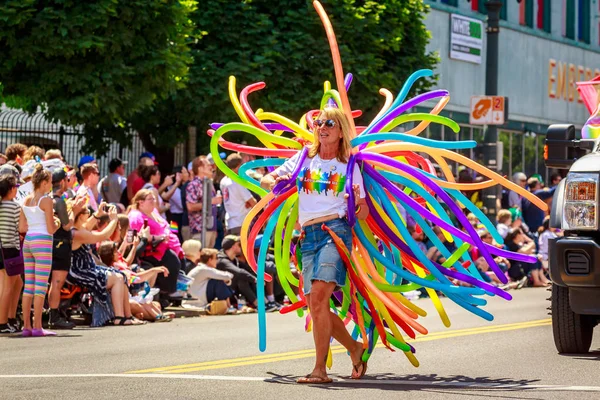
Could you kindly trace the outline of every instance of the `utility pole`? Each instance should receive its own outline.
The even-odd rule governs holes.
[[[503,2],[499,0],[487,0],[485,4],[488,16],[487,21],[488,23],[486,31],[487,42],[485,95],[498,95],[498,42],[500,29],[499,24],[500,11],[503,6]],[[488,125],[484,136],[483,151],[483,159],[485,167],[498,172],[497,147],[498,136],[497,127],[494,125]],[[484,205],[487,209],[487,214],[490,220],[494,221],[498,210],[496,206],[500,191],[498,186],[483,190],[483,201]]]

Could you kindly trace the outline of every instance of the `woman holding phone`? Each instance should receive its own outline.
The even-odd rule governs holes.
[[[138,325],[144,323],[132,317],[129,301],[129,294],[125,274],[106,267],[97,265],[94,260],[91,251],[91,246],[110,238],[118,224],[116,206],[108,206],[109,224],[100,231],[93,231],[88,229],[91,213],[90,208],[85,208],[75,215],[72,244],[73,254],[72,266],[69,273],[68,280],[91,291],[95,305],[92,320],[92,326],[102,326],[112,319],[115,325]],[[103,203],[93,218],[98,219],[107,214]]]
[[[178,237],[171,232],[169,224],[158,212],[155,208],[156,199],[153,190],[143,189],[136,194],[132,200],[132,209],[129,215],[129,224],[130,228],[140,231],[147,226],[150,230],[151,237],[148,245],[142,254],[140,259],[154,266],[165,266],[169,271],[168,276],[161,275],[157,277],[156,285],[164,293],[174,296],[177,289],[177,278],[182,267],[183,253]]]

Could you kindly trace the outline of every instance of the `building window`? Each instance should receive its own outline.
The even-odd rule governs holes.
[[[519,23],[522,25],[534,28],[534,0],[522,0],[519,4]]]
[[[538,0],[537,25],[538,28],[548,33],[552,32],[551,31],[551,0]]]
[[[563,25],[563,36],[570,39],[575,39],[575,0],[563,0],[563,13],[562,13],[565,17]]]
[[[578,40],[585,43],[590,43],[590,28],[591,8],[591,4],[590,0],[578,0],[578,36]]]
[[[457,7],[458,5],[458,0],[441,0],[441,3],[451,6]]]

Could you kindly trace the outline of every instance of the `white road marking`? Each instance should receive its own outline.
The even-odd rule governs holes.
[[[600,392],[600,386],[578,386],[558,385],[512,384],[485,382],[433,381],[422,381],[395,379],[366,379],[356,380],[335,378],[333,384],[352,385],[386,385],[409,386],[442,387],[450,387],[460,389],[474,389],[504,391],[518,391],[523,390],[584,392]],[[107,378],[144,379],[144,378],[159,379],[209,380],[218,381],[247,381],[281,383],[290,383],[295,381],[290,378],[280,378],[241,376],[202,375],[186,374],[63,374],[26,374],[24,375],[0,375],[0,379],[53,379],[62,378],[66,379],[75,378]]]

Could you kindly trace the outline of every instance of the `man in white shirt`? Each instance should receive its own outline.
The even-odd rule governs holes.
[[[222,193],[226,214],[226,235],[239,235],[241,231],[241,227],[245,218],[251,209],[257,202],[249,190],[234,181],[230,178],[226,176],[220,182],[220,188]],[[232,153],[227,157],[226,162],[227,166],[237,174],[242,163],[242,157],[236,153]]]
[[[88,204],[94,211],[98,211],[98,196],[97,187],[99,180],[99,173],[97,165],[89,163],[82,165],[80,169],[81,174],[83,179],[83,184],[79,188],[76,195],[83,196],[87,196],[89,200]]]

